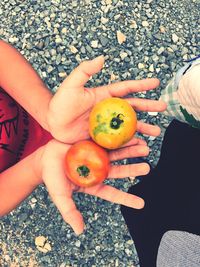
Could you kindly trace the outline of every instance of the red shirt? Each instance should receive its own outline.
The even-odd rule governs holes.
[[[46,143],[51,137],[35,120],[18,104],[3,90],[0,87],[0,172],[6,169],[25,157],[31,153],[35,150],[40,146]]]

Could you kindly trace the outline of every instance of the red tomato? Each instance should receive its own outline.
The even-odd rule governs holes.
[[[65,168],[67,177],[75,184],[81,187],[86,187],[93,186],[99,183],[101,183],[107,178],[109,170],[110,164],[108,155],[107,151],[93,142],[92,141],[84,140],[77,143],[71,146],[66,155],[65,162]]]

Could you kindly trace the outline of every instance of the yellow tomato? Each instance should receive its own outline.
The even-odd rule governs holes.
[[[90,114],[89,121],[89,130],[91,138],[99,145],[108,149],[115,149],[120,147],[131,139],[135,133],[136,130],[137,120],[136,112],[135,112],[130,104],[124,99],[119,98],[115,97],[111,97],[103,100],[96,104],[93,108]]]

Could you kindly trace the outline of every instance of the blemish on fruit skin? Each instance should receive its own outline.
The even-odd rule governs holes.
[[[108,133],[108,130],[106,126],[106,125],[105,121],[104,123],[97,124],[99,125],[95,127],[93,131],[94,137],[97,137],[95,136],[101,132],[106,133]]]
[[[97,114],[96,119],[97,122],[100,123],[102,116],[101,114]]]

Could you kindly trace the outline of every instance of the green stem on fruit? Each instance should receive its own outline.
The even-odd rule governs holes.
[[[90,171],[88,167],[84,165],[81,165],[83,166],[79,166],[77,169],[77,173],[78,171],[79,176],[87,177],[89,175]]]
[[[123,116],[124,118],[124,115],[123,114],[119,114],[115,117],[113,117],[110,123],[110,127],[113,129],[119,129],[121,125],[124,121],[121,117]]]

